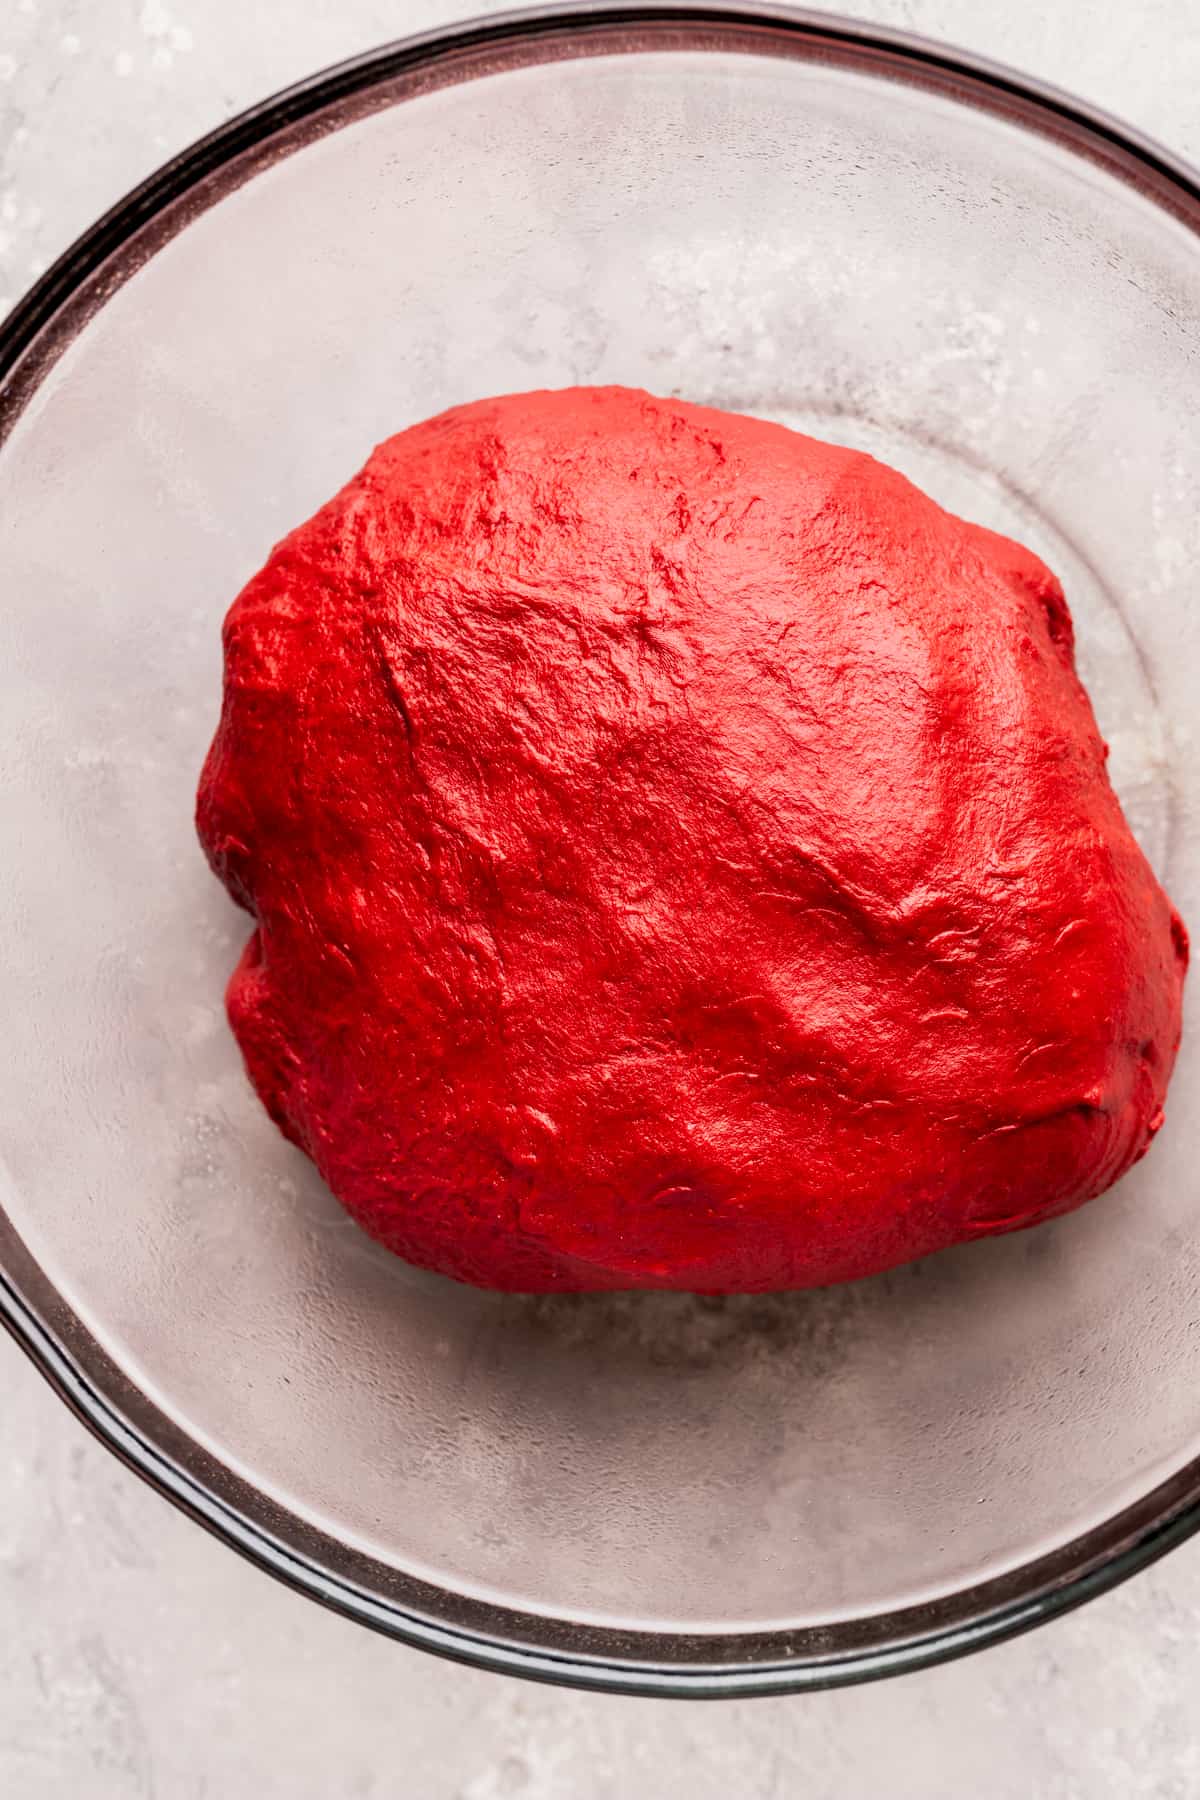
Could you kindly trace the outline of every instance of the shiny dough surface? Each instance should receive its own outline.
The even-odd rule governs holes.
[[[956,518],[879,461],[766,423],[622,388],[513,395],[465,406],[392,437],[330,503],[281,543],[226,618],[224,707],[198,793],[198,829],[214,869],[257,923],[227,993],[231,1021],[262,1103],[366,1230],[408,1260],[485,1287],[533,1290],[645,1287],[746,1292],[840,1281],[1073,1208],[1110,1186],[1147,1148],[1159,1124],[1179,1034],[1187,935],[1129,831],[1105,772],[1106,751],[1074,667],[1071,617],[1056,577],[1020,545]]]

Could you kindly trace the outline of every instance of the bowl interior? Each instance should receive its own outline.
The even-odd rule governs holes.
[[[957,510],[1029,541],[1064,578],[1115,781],[1137,833],[1185,918],[1200,924],[1200,751],[1194,704],[1200,670],[1200,463],[1194,455],[1200,252],[1192,227],[1120,159],[888,61],[682,24],[669,33],[526,42],[382,80],[223,169],[121,250],[51,333],[54,359],[18,399],[0,459],[4,753],[0,924],[5,962],[0,1201],[43,1274],[116,1364],[207,1462],[243,1478],[271,1503],[281,1539],[311,1526],[379,1567],[544,1618],[656,1633],[789,1631],[871,1620],[971,1587],[1090,1532],[1200,1454],[1199,1040],[1194,995],[1165,1128],[1149,1157],[1108,1197],[1067,1220],[836,1291],[725,1301],[666,1295],[526,1299],[478,1293],[414,1272],[367,1243],[257,1106],[223,1018],[221,993],[248,929],[205,868],[192,828],[193,789],[219,704],[221,615],[275,540],[331,494],[383,436],[461,400],[528,387],[615,381],[763,415],[875,450]]]

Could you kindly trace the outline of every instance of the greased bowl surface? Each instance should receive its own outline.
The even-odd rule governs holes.
[[[1122,1577],[1200,1522],[1200,1198],[1194,1173],[1200,1058],[1188,1028],[1154,1152],[1109,1195],[1067,1219],[835,1290],[722,1300],[666,1293],[525,1297],[478,1292],[416,1272],[367,1241],[270,1123],[247,1085],[220,1000],[248,927],[212,880],[193,836],[192,795],[220,700],[220,618],[275,541],[331,494],[384,436],[458,402],[510,390],[617,382],[778,420],[881,455],[954,510],[1027,542],[1063,579],[1117,790],[1141,844],[1185,919],[1200,920],[1199,485],[1192,400],[1200,342],[1200,197],[1188,170],[1075,102],[912,40],[816,16],[659,7],[530,14],[388,48],[267,102],[170,165],[80,242],[0,327],[0,679],[3,683],[0,892],[5,1017],[0,1088],[0,1311],[71,1403],[116,1451],[229,1542],[315,1598],[426,1648],[543,1678],[653,1693],[726,1694],[817,1686],[911,1667],[1015,1631]]]

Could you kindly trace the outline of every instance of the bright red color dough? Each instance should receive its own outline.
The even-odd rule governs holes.
[[[199,789],[199,830],[215,870],[258,923],[227,994],[231,1020],[262,1101],[367,1231],[411,1261],[494,1288],[763,1290],[853,1278],[974,1235],[1029,1224],[1096,1196],[1144,1153],[1157,1126],[1179,1037],[1186,936],[1119,812],[1088,699],[1074,671],[1071,621],[1057,580],[1023,547],[955,518],[878,461],[768,424],[618,388],[520,395],[462,407],[389,440],[332,503],[283,541],[228,613],[224,710]]]

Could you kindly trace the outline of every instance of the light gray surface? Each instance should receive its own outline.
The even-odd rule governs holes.
[[[7,1342],[0,1349],[0,1793],[15,1800],[215,1795],[224,1800],[329,1800],[361,1795],[457,1800],[634,1797],[937,1796],[1192,1796],[1200,1792],[1200,1644],[1200,1546],[1191,1546],[1087,1611],[981,1658],[882,1687],[803,1699],[718,1707],[601,1699],[534,1688],[433,1662],[330,1618],[246,1568],[142,1487],[84,1435]],[[198,133],[277,85],[388,36],[442,22],[464,9],[436,0],[286,4],[281,0],[144,0],[0,0],[0,296],[10,300],[105,204]],[[1200,159],[1200,14],[1190,0],[1163,0],[1121,17],[1098,5],[1069,5],[1042,19],[1027,2],[1007,11],[967,0],[879,0],[857,10],[983,50],[1075,88]]]

